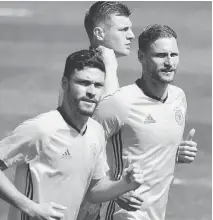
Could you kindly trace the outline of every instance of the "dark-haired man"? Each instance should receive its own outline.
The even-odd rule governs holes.
[[[101,45],[110,48],[114,51],[117,58],[124,56],[129,55],[131,47],[131,42],[134,38],[134,34],[131,29],[132,25],[130,19],[131,11],[126,5],[121,2],[110,2],[100,1],[93,4],[87,12],[85,17],[84,24],[86,30],[89,38],[91,47],[97,48]],[[142,197],[138,194],[134,192],[131,192],[119,197],[116,201],[121,207],[126,209],[130,211],[135,211],[139,209],[143,202]],[[110,71],[108,71],[106,75],[105,90],[105,94],[113,93],[118,87],[118,80],[115,65],[111,65]],[[179,162],[186,163],[191,163],[194,159],[194,155],[195,154],[191,155],[191,146],[187,144],[189,143],[182,141],[179,147],[180,153],[177,158]],[[91,214],[92,216],[94,206],[86,205],[84,209],[85,213],[91,210]],[[108,145],[112,144],[113,136],[108,140]],[[111,150],[112,156],[108,155],[108,160],[111,161],[113,156],[113,154]],[[105,58],[110,57],[114,58],[112,54],[111,56],[105,56]],[[106,110],[111,107],[110,106],[106,106]],[[108,65],[105,66],[110,66],[110,61]],[[133,96],[135,94],[130,94]]]
[[[119,181],[110,181],[104,178],[107,166],[104,159],[105,145],[104,131],[101,125],[91,118],[102,93],[105,79],[105,66],[98,54],[90,50],[83,50],[70,55],[66,61],[64,73],[62,80],[62,85],[64,93],[62,105],[55,110],[40,115],[32,119],[25,121],[21,124],[7,137],[0,141],[0,197],[11,204],[9,215],[9,220],[38,219],[48,220],[61,219],[67,220],[71,219],[76,220],[80,205],[86,192],[89,200],[94,203],[106,201],[118,196],[130,190],[136,189],[142,182],[142,174],[140,170],[132,165],[125,171],[123,180]],[[17,166],[14,186],[2,172],[10,166]]]
[[[143,201],[139,206],[135,196],[131,196],[132,209],[123,209],[117,205],[123,201],[119,198],[117,202],[114,200],[102,206],[100,217],[104,220],[161,220],[165,219],[165,215],[169,189],[174,176],[174,170],[176,162],[181,162],[181,158],[192,163],[196,155],[197,150],[196,143],[192,140],[195,130],[191,130],[186,141],[182,141],[185,124],[185,117],[187,109],[186,97],[182,89],[170,84],[174,79],[179,62],[179,52],[176,33],[168,26],[155,24],[149,26],[144,29],[139,37],[139,44],[138,57],[139,61],[142,65],[142,77],[133,84],[121,88],[113,94],[106,97],[100,102],[95,112],[95,118],[103,125],[108,143],[106,148],[108,163],[110,167],[110,175],[111,179],[118,180],[122,178],[122,173],[128,158],[139,165],[144,174],[144,182],[133,194],[140,195]],[[131,212],[134,207],[136,212]]]
[[[117,62],[116,58],[129,55],[131,47],[131,42],[135,37],[132,31],[132,24],[129,17],[131,13],[130,9],[126,5],[121,2],[98,1],[93,4],[89,9],[85,15],[84,24],[90,43],[90,48],[98,48],[102,53],[102,58],[104,61],[106,69],[106,76],[103,96],[107,94],[115,91],[119,87],[118,83],[117,74]],[[61,105],[63,94],[61,90],[58,104]]]
[[[118,82],[116,69],[116,58],[117,58],[129,55],[131,49],[131,45],[132,41],[135,37],[132,28],[132,24],[130,18],[131,12],[129,8],[124,3],[120,2],[112,1],[98,1],[91,6],[85,15],[84,24],[90,43],[91,48],[98,48],[102,47],[111,49],[114,51],[115,57],[113,56],[112,52],[110,52],[104,56],[104,61],[110,59],[110,62],[107,62],[106,67],[110,67],[107,72],[105,84],[105,94],[113,92],[119,87]]]

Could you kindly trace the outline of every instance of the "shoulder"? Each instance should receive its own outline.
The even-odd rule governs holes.
[[[123,119],[126,118],[129,110],[130,105],[131,105],[134,94],[135,86],[133,85],[128,85],[130,86],[126,86],[122,87],[112,94],[105,96],[99,103],[95,111],[98,116],[102,118],[106,118],[119,117]]]
[[[89,118],[88,122],[87,123],[87,129],[93,130],[95,132],[103,132],[104,131],[102,125],[98,122],[92,118]]]
[[[44,136],[56,129],[56,126],[53,125],[60,125],[56,122],[60,121],[58,119],[59,115],[56,110],[54,110],[49,112],[43,113],[33,118],[27,120],[20,124],[15,130],[17,132],[24,132],[28,135],[37,136]]]
[[[173,96],[174,97],[185,97],[185,92],[180,87],[173,85],[169,85],[169,94]]]
[[[186,110],[187,108],[187,102],[185,92],[181,88],[174,85],[169,85],[169,95],[171,96],[170,99],[177,103],[179,106],[183,106]]]
[[[103,126],[98,122],[91,118],[90,117],[87,123],[87,130],[86,132],[88,136],[89,134],[90,140],[91,141],[97,141],[102,145],[104,145],[105,141],[105,134]]]
[[[137,93],[138,92],[138,88],[137,88],[136,84],[132,84],[130,85],[124,86],[120,88],[113,93],[102,98],[101,102],[104,101],[108,100],[114,102],[116,101],[117,102],[125,103],[129,101],[133,98],[132,95]]]

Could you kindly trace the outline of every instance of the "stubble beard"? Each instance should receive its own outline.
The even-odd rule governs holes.
[[[92,115],[93,115],[95,110],[97,106],[97,105],[96,103],[94,108],[87,109],[89,108],[84,107],[80,107],[80,101],[78,104],[78,109],[77,110],[81,115],[85,116],[92,117]]]
[[[166,73],[164,72],[151,72],[151,76],[153,80],[154,78],[154,80],[164,84],[169,84],[173,82],[176,74],[176,69],[173,74],[172,72],[172,76],[166,76]]]

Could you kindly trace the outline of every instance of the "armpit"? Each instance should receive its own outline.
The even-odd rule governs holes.
[[[1,160],[0,161],[0,170],[4,171],[5,170],[8,168],[5,163]]]

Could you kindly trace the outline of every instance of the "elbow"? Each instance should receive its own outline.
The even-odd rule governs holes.
[[[96,197],[91,194],[93,193],[89,193],[86,198],[86,199],[89,203],[94,204],[99,203],[99,202]]]

